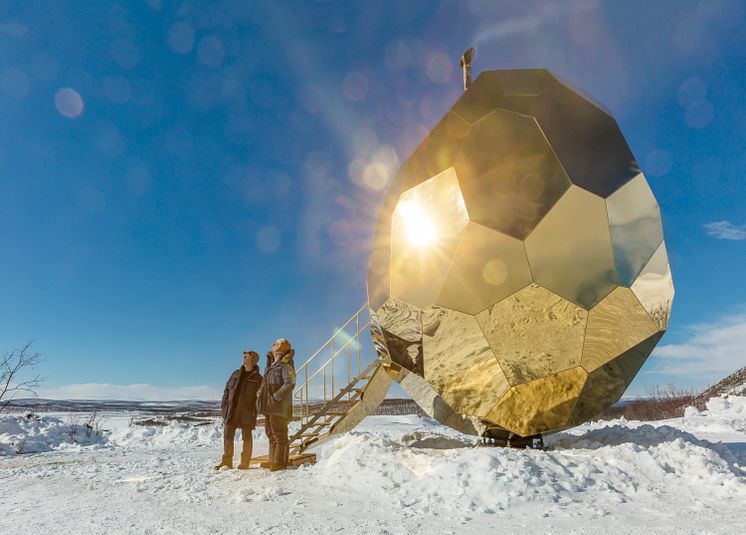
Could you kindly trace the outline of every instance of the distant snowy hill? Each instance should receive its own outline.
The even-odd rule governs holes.
[[[746,365],[744,367],[723,379],[719,382],[705,390],[695,398],[695,405],[702,410],[706,404],[706,402],[712,398],[725,395],[738,396],[746,396]]]

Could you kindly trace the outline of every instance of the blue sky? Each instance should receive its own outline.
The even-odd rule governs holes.
[[[686,2],[177,2],[146,0],[132,2],[0,1],[0,349],[10,349],[31,338],[47,359],[40,371],[47,379],[41,394],[60,397],[209,397],[220,390],[229,371],[239,365],[242,348],[264,351],[278,335],[290,338],[301,355],[307,355],[365,301],[365,275],[373,226],[391,174],[460,94],[459,56],[468,46],[477,46],[474,69],[547,67],[592,94],[612,111],[660,202],[677,292],[669,332],[631,387],[631,395],[657,383],[703,386],[746,363],[746,222],[744,174],[746,167],[746,39],[739,32],[746,22],[746,6],[738,1]]]

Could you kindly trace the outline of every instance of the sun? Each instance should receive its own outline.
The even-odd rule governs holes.
[[[398,210],[404,225],[404,230],[408,241],[414,246],[423,248],[431,245],[436,240],[436,230],[434,224],[420,204],[415,201],[406,201],[399,206]]]

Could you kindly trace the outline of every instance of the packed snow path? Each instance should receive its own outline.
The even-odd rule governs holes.
[[[270,473],[260,469],[213,472],[212,465],[220,458],[221,426],[129,427],[127,417],[110,418],[103,426],[112,430],[103,440],[84,446],[60,442],[64,435],[51,424],[29,424],[42,453],[15,455],[10,445],[24,430],[17,420],[0,419],[0,532],[4,534],[53,533],[131,533],[135,534],[268,533],[483,533],[498,530],[519,533],[738,533],[743,529],[746,495],[746,398],[713,399],[703,414],[689,408],[686,417],[649,424],[622,420],[593,423],[550,437],[548,452],[475,447],[473,439],[419,417],[369,417],[358,429],[318,448],[319,463],[292,471]],[[267,447],[260,430],[255,431],[258,454]],[[43,446],[47,436],[52,446]]]

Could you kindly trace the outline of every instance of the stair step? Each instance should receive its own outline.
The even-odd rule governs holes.
[[[369,378],[372,376],[364,375],[360,375],[359,376],[355,376],[352,378],[358,381],[371,379]]]

